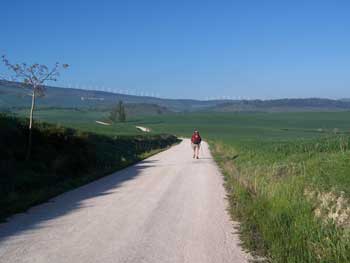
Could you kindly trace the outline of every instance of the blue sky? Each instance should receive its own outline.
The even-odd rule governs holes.
[[[56,85],[82,88],[120,91],[131,94],[154,95],[173,98],[246,98],[323,97],[337,98],[350,97],[350,1],[324,0],[285,1],[281,0],[201,1],[132,0],[126,1],[69,1],[65,0],[55,1],[13,1],[1,2],[0,53],[5,54],[14,62],[35,62],[51,64],[58,61],[72,65]]]

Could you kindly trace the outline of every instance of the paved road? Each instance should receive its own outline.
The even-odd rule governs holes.
[[[182,143],[124,170],[59,196],[47,203],[30,209],[27,213],[14,216],[9,222],[0,225],[0,262],[47,262],[54,263],[123,262],[148,263],[185,262],[201,263],[212,262],[247,262],[248,257],[240,248],[238,239],[226,210],[227,205],[222,178],[210,154],[207,144],[203,143],[202,158],[198,160],[192,159],[188,140],[184,140]]]

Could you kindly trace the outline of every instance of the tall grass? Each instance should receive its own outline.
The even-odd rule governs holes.
[[[350,182],[349,178],[350,170],[349,155],[350,141],[348,136],[336,136],[311,140],[304,140],[277,142],[267,142],[261,141],[221,143],[217,141],[211,142],[213,152],[225,175],[226,185],[229,195],[232,215],[242,222],[241,229],[243,239],[246,246],[273,262],[350,262],[350,212],[346,206],[350,190]],[[344,205],[339,204],[340,200]]]

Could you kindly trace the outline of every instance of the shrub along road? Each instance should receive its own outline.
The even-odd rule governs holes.
[[[189,140],[185,139],[182,143],[123,170],[57,197],[49,202],[33,208],[24,214],[19,214],[0,226],[0,262],[161,262],[247,262],[249,256],[240,249],[238,236],[234,232],[233,225],[226,210],[227,206],[223,184],[223,179],[209,152],[207,144],[203,142],[202,159],[193,160]]]

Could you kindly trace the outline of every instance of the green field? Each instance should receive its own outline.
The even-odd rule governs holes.
[[[149,127],[158,132],[168,132],[177,134],[183,136],[190,136],[194,128],[199,129],[202,135],[209,139],[236,141],[253,141],[257,140],[270,141],[278,141],[296,138],[313,138],[333,134],[334,132],[343,133],[348,133],[350,130],[350,112],[342,112],[332,113],[328,112],[322,113],[313,113],[309,112],[307,113],[216,113],[176,114],[165,116],[156,116],[144,118],[144,121],[138,121],[139,124]]]
[[[57,125],[67,126],[89,131],[108,134],[141,134],[134,126],[139,125],[148,127],[157,133],[172,133],[182,136],[190,136],[194,128],[199,129],[204,137],[211,139],[239,140],[252,141],[259,139],[271,141],[298,138],[312,138],[337,133],[350,133],[350,112],[317,112],[295,113],[193,113],[189,114],[183,113],[153,116],[135,116],[128,118],[127,122],[122,124],[116,123],[111,126],[104,126],[96,123],[95,120],[106,121],[108,117],[108,112],[104,111],[60,109],[48,109],[44,110],[37,110],[34,117],[38,120],[53,123]],[[16,113],[22,117],[27,115],[27,111],[23,110]]]
[[[103,111],[82,110],[64,109],[49,109],[45,110],[39,110],[35,111],[35,121],[47,122],[52,123],[58,126],[70,127],[84,131],[91,132],[108,135],[139,135],[143,133],[136,129],[135,125],[132,121],[125,123],[114,123],[110,126],[106,126],[96,123],[96,121],[108,121],[109,112]],[[22,117],[26,117],[28,115],[28,111],[22,110],[15,113]]]
[[[144,126],[152,129],[152,134],[169,133],[187,137],[191,135],[194,128],[199,129],[203,138],[209,142],[213,153],[224,174],[233,217],[241,222],[241,232],[244,245],[251,250],[270,259],[271,262],[350,262],[350,175],[350,112],[266,113],[199,113],[136,117],[131,118],[126,123],[109,126],[100,126],[93,122],[98,119],[104,119],[108,116],[103,112],[60,110],[47,110],[36,113],[38,119],[108,135],[139,134],[135,127],[137,125]]]

